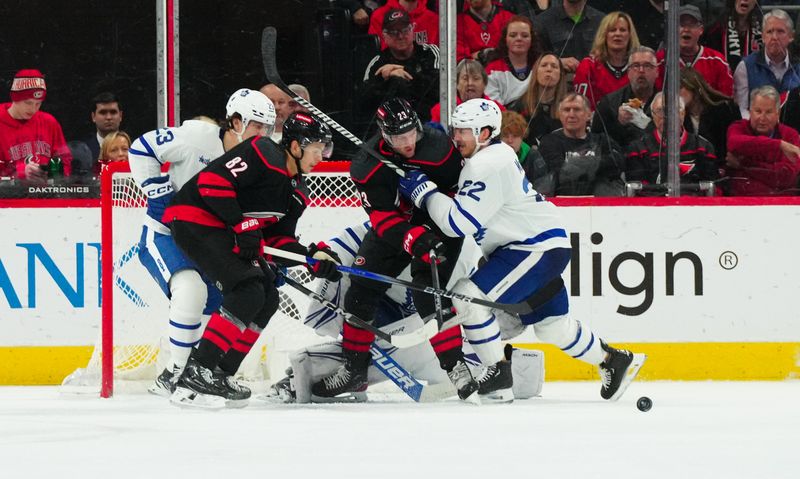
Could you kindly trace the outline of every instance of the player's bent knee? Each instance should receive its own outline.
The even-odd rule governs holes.
[[[264,306],[262,308],[256,315],[252,322],[263,330],[265,328],[272,317],[278,310],[280,301],[277,288],[273,285],[263,285],[266,289]]]
[[[207,286],[197,271],[190,269],[183,269],[172,275],[169,283],[171,296],[170,301],[170,315],[175,319],[187,318],[192,320],[192,324],[198,320],[202,313],[206,304],[208,296]]]
[[[366,321],[370,321],[374,318],[381,295],[367,288],[362,288],[351,283],[351,286],[345,295],[344,304],[344,309],[353,314]]]
[[[563,348],[575,340],[579,325],[577,321],[569,316],[558,316],[548,318],[538,323],[533,326],[535,334],[540,340],[557,346]]]
[[[462,278],[453,286],[453,291],[462,295],[485,299],[489,299],[478,287],[474,282],[467,278]],[[489,308],[477,305],[468,301],[452,298],[453,305],[459,314],[466,314],[471,311],[481,311],[488,312]]]
[[[222,307],[245,324],[253,322],[257,314],[264,306],[266,301],[264,287],[260,278],[253,277],[246,280],[238,284],[231,290],[224,294]]]

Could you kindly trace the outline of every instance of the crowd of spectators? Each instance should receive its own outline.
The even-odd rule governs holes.
[[[456,103],[475,98],[493,99],[504,112],[501,138],[513,147],[532,181],[542,193],[553,195],[622,195],[625,181],[654,186],[666,184],[665,99],[662,94],[665,74],[665,1],[657,0],[464,0],[456,20],[457,58]],[[680,103],[681,140],[680,172],[687,194],[695,194],[697,183],[714,185],[696,194],[757,195],[800,195],[800,48],[792,11],[761,8],[775,2],[751,0],[688,0],[679,7]],[[132,137],[123,130],[123,105],[113,92],[100,92],[92,98],[88,114],[95,129],[78,141],[66,142],[57,119],[40,109],[48,93],[45,77],[39,70],[23,69],[16,74],[10,88],[10,101],[0,108],[0,181],[32,184],[96,182],[104,163],[126,160]],[[347,0],[332,3],[349,10],[353,24],[365,34],[374,35],[380,49],[362,72],[358,72],[361,113],[371,115],[380,103],[395,96],[408,100],[422,120],[442,129],[439,98],[438,0]],[[272,84],[260,89],[275,105],[277,116],[273,139],[279,142],[285,117],[304,108]],[[296,94],[310,101],[309,91],[301,85],[290,85]]]

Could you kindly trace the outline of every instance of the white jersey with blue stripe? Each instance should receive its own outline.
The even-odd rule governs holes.
[[[206,121],[194,120],[187,120],[179,127],[157,129],[146,133],[135,140],[129,149],[129,163],[134,180],[140,185],[149,178],[160,176],[162,164],[169,162],[169,174],[174,191],[178,191],[184,184],[213,160],[225,153],[219,127]]]
[[[517,159],[517,155],[510,146],[499,142],[488,145],[466,160],[464,168],[460,174],[458,193],[452,198],[440,193],[431,195],[426,204],[429,214],[446,235],[454,237],[472,236],[485,256],[500,248],[506,248],[533,251],[545,251],[550,249],[570,246],[563,224],[556,207],[533,189]]]

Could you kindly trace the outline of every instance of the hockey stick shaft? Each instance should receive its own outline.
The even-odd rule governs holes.
[[[423,327],[406,334],[398,335],[391,335],[377,328],[371,324],[356,316],[346,311],[334,303],[328,300],[323,296],[311,290],[285,274],[278,273],[282,275],[286,283],[297,290],[321,303],[321,304],[342,316],[345,320],[358,327],[374,333],[376,337],[380,338],[399,348],[408,348],[419,344],[430,339]]]
[[[262,32],[262,59],[265,73],[269,82],[275,85],[299,104],[306,108],[328,125],[369,155],[381,162],[401,177],[405,177],[405,171],[376,152],[348,130],[312,104],[292,91],[283,81],[278,71],[276,61],[276,46],[277,32],[274,27],[268,26]]]
[[[349,275],[358,276],[377,281],[403,286],[410,289],[449,298],[456,299],[492,308],[503,310],[513,314],[525,314],[531,312],[531,307],[525,303],[512,304],[500,303],[492,301],[460,294],[453,292],[422,285],[397,278],[350,267],[338,265],[336,270]],[[263,250],[265,254],[271,255],[294,261],[313,265],[318,260],[295,253],[289,252],[275,248],[265,246]]]
[[[437,290],[441,289],[438,271],[438,257],[435,250],[431,248],[429,254],[432,278],[432,286]],[[440,294],[434,294],[434,303],[436,312],[437,326],[441,332],[444,321],[442,313],[442,302]]]

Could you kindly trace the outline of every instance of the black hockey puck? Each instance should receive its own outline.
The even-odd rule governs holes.
[[[638,399],[636,405],[639,410],[643,412],[645,412],[649,411],[652,407],[652,402],[650,398],[643,396]]]

